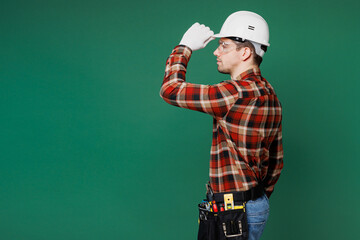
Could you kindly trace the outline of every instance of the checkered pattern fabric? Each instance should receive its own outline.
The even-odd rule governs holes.
[[[259,68],[254,68],[242,73],[236,80],[229,80],[213,85],[194,84],[185,82],[186,68],[192,52],[190,48],[181,45],[174,48],[166,63],[165,75],[159,95],[168,103],[175,106],[203,112],[209,114],[213,117],[213,135],[210,164],[210,182],[214,192],[245,191],[254,187],[261,181],[264,185],[266,194],[270,196],[280,175],[283,165],[282,128],[281,122],[282,118],[282,107],[271,85],[262,77]]]

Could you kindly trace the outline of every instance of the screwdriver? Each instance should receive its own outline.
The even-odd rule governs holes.
[[[214,212],[218,212],[218,209],[215,201],[211,202],[213,203],[213,208]]]

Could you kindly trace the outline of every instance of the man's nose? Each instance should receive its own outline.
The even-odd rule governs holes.
[[[218,57],[219,55],[219,49],[217,47],[216,49],[213,53],[214,55]]]

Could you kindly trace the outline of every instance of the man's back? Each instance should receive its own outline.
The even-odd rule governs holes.
[[[233,85],[236,88],[238,93],[237,98],[228,111],[223,117],[217,117],[214,119],[213,134],[213,142],[211,151],[210,172],[210,176],[211,184],[215,192],[245,191],[257,185],[261,181],[269,197],[271,193],[273,185],[279,176],[273,175],[276,169],[282,169],[282,146],[279,140],[279,134],[281,134],[281,105],[272,87],[261,75],[260,70],[255,68],[243,73],[239,80],[233,80],[222,82]],[[269,169],[269,164],[273,167]],[[275,144],[278,146],[274,149]],[[277,156],[280,158],[273,158]]]

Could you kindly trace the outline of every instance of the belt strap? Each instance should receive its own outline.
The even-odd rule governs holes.
[[[213,199],[218,203],[219,202],[224,202],[224,194],[228,194],[231,193],[233,194],[234,202],[245,201],[254,200],[260,197],[264,194],[264,189],[262,185],[262,184],[257,185],[257,186],[246,191],[238,192],[228,192],[214,193]]]

